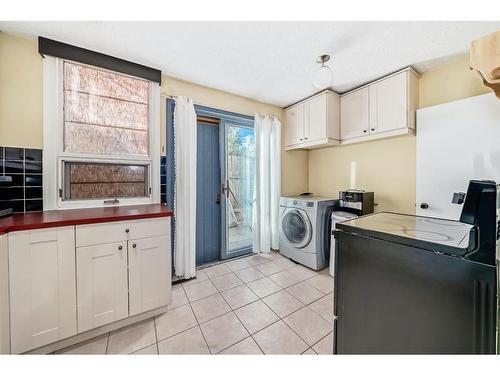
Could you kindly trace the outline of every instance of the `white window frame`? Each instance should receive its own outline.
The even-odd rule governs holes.
[[[83,154],[64,152],[64,89],[63,85],[64,79],[64,59],[46,56],[43,62],[43,203],[43,210],[135,205],[160,203],[160,91],[159,84],[155,82],[150,82],[149,103],[149,156]],[[83,162],[112,163],[118,162],[148,165],[148,172],[149,186],[151,190],[149,197],[131,198],[119,198],[119,202],[115,204],[103,203],[109,199],[75,200],[63,200],[59,193],[63,186],[63,161]]]

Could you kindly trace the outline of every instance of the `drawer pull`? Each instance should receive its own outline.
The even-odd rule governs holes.
[[[122,251],[123,247],[121,244],[118,248],[118,250]]]
[[[130,230],[128,228],[124,230],[126,231],[124,232],[129,233]]]
[[[132,247],[135,248],[138,246],[135,244],[133,244]]]

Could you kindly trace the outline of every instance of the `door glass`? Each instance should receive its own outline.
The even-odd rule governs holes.
[[[225,222],[227,237],[226,250],[226,254],[222,254],[224,258],[241,255],[252,251],[252,210],[254,195],[255,153],[255,143],[254,130],[250,128],[226,123],[225,128],[225,178],[224,185],[225,207]]]
[[[296,211],[290,211],[284,215],[282,222],[282,231],[286,238],[291,242],[295,244],[299,244],[303,242],[305,238],[307,231],[306,223],[300,214]]]

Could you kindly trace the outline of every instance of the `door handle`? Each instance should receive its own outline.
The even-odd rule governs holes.
[[[226,184],[223,184],[222,187],[222,193],[225,194],[227,199],[229,199],[229,193],[230,189],[229,184],[229,180],[226,180]]]
[[[219,191],[216,196],[216,204],[219,204],[220,206],[221,200],[221,194]]]

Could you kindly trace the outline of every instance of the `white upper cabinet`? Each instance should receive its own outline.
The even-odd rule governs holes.
[[[342,143],[345,144],[391,136],[415,133],[415,126],[416,110],[418,106],[418,76],[412,69],[408,68],[400,72],[396,73],[349,93],[344,94],[341,98],[341,115]]]
[[[286,150],[297,149],[307,149],[321,147],[339,143],[340,139],[340,109],[339,96],[331,91],[325,91],[291,107],[285,110],[284,141]]]
[[[368,134],[370,125],[369,112],[369,88],[362,88],[362,89],[346,94],[341,97],[341,139],[346,140],[363,136]]]
[[[74,226],[51,229],[32,230],[9,233],[9,242],[10,316],[11,332],[11,353],[21,353],[68,337],[77,333],[76,301],[75,268],[75,249]]]
[[[285,150],[306,149],[365,141],[392,136],[408,134],[415,135],[416,111],[418,104],[418,81],[419,77],[413,69],[408,68],[344,94],[340,97],[335,93],[328,90],[316,95],[297,104],[285,109],[285,123],[283,127],[283,137]]]
[[[374,134],[408,127],[407,117],[408,113],[407,102],[407,75],[404,73],[395,75],[369,86],[370,112],[370,133]]]
[[[307,142],[314,142],[321,141],[327,138],[327,123],[326,119],[327,107],[327,102],[324,95],[314,97],[306,102],[305,103],[306,112],[305,131],[305,135],[304,140]]]
[[[285,147],[293,146],[302,143],[304,136],[304,105],[298,105],[291,108],[285,112],[286,114],[285,118],[286,124],[284,128],[284,137]]]

